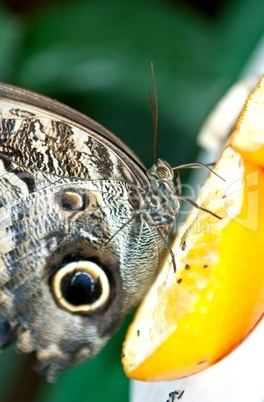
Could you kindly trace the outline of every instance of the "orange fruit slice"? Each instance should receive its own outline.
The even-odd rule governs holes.
[[[264,158],[264,78],[249,97],[233,134],[214,169],[224,180],[211,173],[201,190],[198,204],[222,217],[221,221],[207,213],[194,208],[179,232],[171,247],[176,257],[177,271],[175,275],[170,258],[166,259],[156,280],[139,309],[128,331],[124,344],[122,361],[125,372],[130,378],[148,381],[175,379],[193,374],[208,367],[222,358],[235,348],[247,335],[262,317],[264,310],[264,174],[263,170]]]

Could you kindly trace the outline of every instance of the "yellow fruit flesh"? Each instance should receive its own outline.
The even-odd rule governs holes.
[[[264,241],[264,174],[259,165],[264,163],[264,146],[260,146],[261,130],[257,140],[259,146],[250,152],[244,139],[242,149],[238,154],[233,147],[238,151],[240,125],[231,140],[232,147],[227,148],[216,167],[217,172],[227,181],[222,183],[219,178],[211,175],[202,192],[201,205],[224,218],[220,221],[208,214],[197,210],[187,219],[185,232],[180,235],[172,247],[176,256],[178,274],[174,275],[170,262],[165,264],[149,294],[143,302],[128,332],[124,346],[123,363],[126,374],[131,378],[150,381],[177,378],[189,375],[208,367],[231,351],[237,344],[241,342],[262,316],[264,309],[264,277],[263,273]],[[248,106],[242,116],[244,126],[250,110]],[[236,183],[242,187],[242,191],[237,190]],[[257,152],[257,157],[252,156]]]

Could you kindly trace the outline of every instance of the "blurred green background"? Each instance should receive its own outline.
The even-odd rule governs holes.
[[[143,0],[134,2],[121,0],[33,1],[6,0],[0,2],[0,80],[36,91],[56,98],[85,113],[117,134],[137,153],[148,167],[153,163],[153,126],[147,94],[152,89],[150,62],[154,61],[159,103],[159,122],[158,155],[173,165],[195,161],[198,150],[195,140],[199,128],[213,106],[236,80],[253,52],[263,33],[264,23],[264,5],[262,0],[196,0]],[[16,355],[13,346],[0,355],[0,402],[99,402],[103,401],[128,402],[129,382],[124,376],[120,362],[121,345],[125,332],[125,326],[96,359],[62,375],[55,384],[48,384],[31,370],[32,358]]]

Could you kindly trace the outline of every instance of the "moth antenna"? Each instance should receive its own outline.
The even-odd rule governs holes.
[[[211,171],[210,172],[214,174],[219,178],[224,181],[225,181],[225,179],[219,175],[212,169],[209,167],[215,165],[215,163],[205,164],[201,162],[195,162],[193,163],[183,164],[172,168],[173,172],[174,170],[175,175],[177,175],[177,171],[180,169],[189,168],[206,168]]]
[[[154,127],[153,140],[153,144],[154,164],[158,163],[157,162],[157,145],[158,125],[158,101],[156,83],[154,68],[153,62],[151,62],[151,73],[153,88],[153,98],[149,92],[149,99],[152,115]]]

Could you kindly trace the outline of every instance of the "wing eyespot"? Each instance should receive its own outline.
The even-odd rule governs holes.
[[[60,193],[56,194],[56,199],[62,210],[73,212],[71,211],[80,211],[85,209],[88,205],[88,197],[85,197],[85,194],[81,194],[71,189],[67,189],[60,192]]]
[[[110,294],[110,287],[108,278],[104,271],[95,263],[91,261],[79,261],[75,262],[72,262],[59,269],[53,276],[51,282],[51,289],[56,302],[62,308],[72,313],[89,314],[103,307],[108,301]]]

